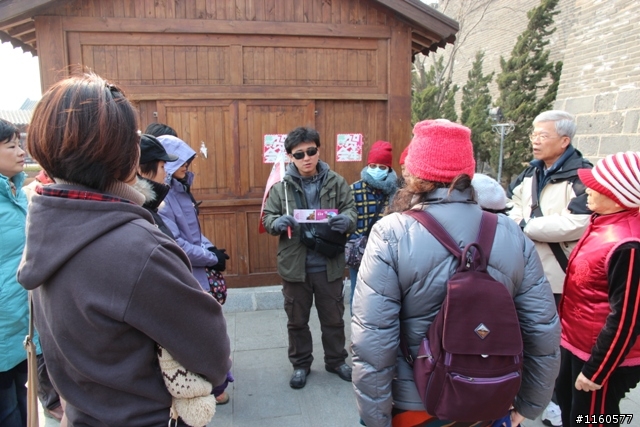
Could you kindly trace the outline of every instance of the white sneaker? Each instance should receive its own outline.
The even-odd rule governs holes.
[[[550,402],[547,407],[543,412],[541,418],[544,425],[552,427],[562,427],[561,411],[559,406],[553,402]]]

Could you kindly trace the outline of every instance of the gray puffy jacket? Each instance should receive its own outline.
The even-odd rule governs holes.
[[[411,217],[394,213],[379,220],[372,230],[360,268],[353,304],[352,330],[353,366],[353,381],[360,415],[368,427],[390,427],[392,406],[407,410],[424,410],[414,382],[412,369],[404,359],[398,346],[401,326],[413,355],[444,300],[447,281],[457,267],[455,259],[424,227]],[[513,296],[521,325],[524,348],[524,364],[523,383],[513,406],[526,418],[535,419],[550,401],[560,362],[559,351],[560,328],[552,292],[533,244],[507,216],[500,215],[487,271],[507,287]],[[468,202],[471,198],[469,189],[463,192],[440,189],[434,191],[435,198],[445,198],[446,203],[429,204],[426,208],[462,246],[476,240],[482,212],[477,204]]]

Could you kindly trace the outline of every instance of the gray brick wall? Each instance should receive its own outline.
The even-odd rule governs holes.
[[[560,12],[555,19],[556,31],[550,41],[551,59],[563,61],[564,65],[557,98],[554,107],[568,111],[577,116],[578,130],[574,145],[591,159],[596,160],[612,153],[629,150],[640,151],[640,15],[640,2],[633,0],[560,0],[558,8]],[[479,13],[465,15],[459,37],[452,81],[462,87],[465,83],[477,49],[485,50],[484,72],[500,71],[499,60],[501,56],[508,58],[518,35],[524,30],[528,21],[526,12],[539,4],[539,0],[492,0],[489,8],[478,26],[472,27],[479,19]],[[460,8],[465,9],[473,0],[440,0],[439,10],[455,19],[459,19]],[[494,78],[492,94],[495,100],[498,94]],[[454,47],[448,46],[443,52],[449,55]],[[458,107],[462,96],[458,93]]]
[[[578,126],[575,146],[593,160],[620,151],[640,151],[640,25],[640,2],[629,0],[609,0],[605,1],[575,0],[575,24],[568,36],[564,58],[564,66],[555,107],[569,111],[577,116]]]

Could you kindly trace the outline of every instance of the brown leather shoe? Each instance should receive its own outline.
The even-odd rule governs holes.
[[[44,408],[43,409],[44,415],[47,417],[55,419],[58,421],[61,421],[64,413],[61,405],[52,409]]]

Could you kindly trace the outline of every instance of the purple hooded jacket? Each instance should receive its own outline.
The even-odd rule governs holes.
[[[193,274],[205,291],[209,292],[210,288],[204,267],[215,265],[218,261],[216,256],[206,248],[214,246],[202,233],[198,220],[196,208],[184,185],[177,180],[172,178],[172,174],[181,166],[195,156],[196,152],[183,141],[176,137],[165,135],[158,138],[168,153],[176,154],[180,159],[174,162],[167,162],[165,166],[168,182],[171,188],[164,200],[164,205],[159,209],[159,214],[174,236],[177,243],[186,253],[192,265]],[[192,172],[187,172],[186,180],[191,185],[194,176]]]

